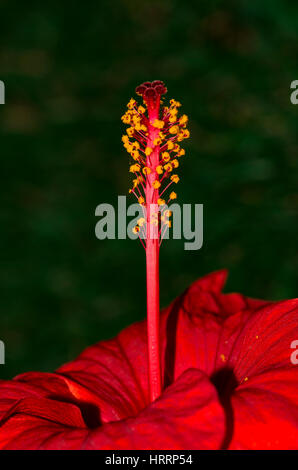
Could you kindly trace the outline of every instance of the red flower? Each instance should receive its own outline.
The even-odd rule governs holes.
[[[274,303],[249,299],[239,294],[221,294],[226,275],[224,270],[200,279],[161,314],[161,344],[164,390],[160,398],[149,405],[147,362],[146,323],[142,322],[133,325],[121,332],[115,339],[99,343],[87,349],[74,361],[61,367],[56,373],[29,373],[18,376],[13,381],[0,381],[0,449],[216,449],[220,448],[239,449],[298,449],[298,371],[290,361],[292,340],[298,339],[298,299]]]

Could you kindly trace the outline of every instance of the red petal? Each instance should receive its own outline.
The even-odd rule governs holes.
[[[199,446],[217,446],[221,432],[214,437],[211,431],[212,419],[221,420],[218,403],[210,400],[209,420],[204,421],[201,411],[204,407],[201,401],[213,388],[210,383],[197,387],[194,383],[179,388],[188,373],[176,380],[186,369],[193,368],[202,370],[216,386],[226,414],[226,427],[222,447],[236,448],[297,448],[298,434],[298,388],[296,367],[290,363],[291,342],[298,338],[298,301],[289,301],[274,303],[250,299],[238,294],[221,294],[227,272],[222,271],[205,277],[196,282],[161,315],[161,332],[162,362],[165,386],[169,386],[158,401],[149,406],[147,363],[146,323],[142,322],[129,327],[113,340],[100,343],[87,349],[78,359],[60,368],[57,374],[25,374],[10,382],[2,382],[0,397],[0,419],[18,400],[30,397],[35,400],[48,399],[67,403],[77,407],[76,415],[82,417],[85,425],[95,430],[67,429],[67,438],[64,424],[53,422],[43,416],[37,418],[33,412],[8,414],[5,422],[0,428],[0,436],[4,446],[47,446],[51,448],[76,448],[75,446],[114,448],[115,442],[118,448],[144,448],[145,442],[154,449],[156,444],[149,429],[165,424],[163,445],[173,448],[195,448],[190,436],[195,425],[200,433]],[[177,411],[171,405],[171,390],[174,390]],[[90,420],[96,410],[100,417],[97,423]],[[185,437],[180,433],[180,418],[185,428]],[[131,429],[137,429],[142,443]],[[40,438],[34,434],[33,427],[37,427]],[[107,425],[99,426],[99,421],[106,423],[116,421]],[[65,407],[65,414],[70,414],[70,408]],[[199,400],[196,405],[198,414],[192,404]],[[27,439],[22,440],[22,431]],[[205,432],[209,437],[204,440]]]
[[[240,384],[232,401],[235,416],[234,417],[235,424],[234,437],[231,444],[231,448],[290,449],[297,449],[298,435],[298,372],[297,367],[291,363],[291,342],[298,338],[298,300],[291,300],[277,303],[260,310],[253,316],[248,321],[236,342],[230,358],[236,376]]]
[[[161,323],[162,327],[163,348],[165,360],[164,367],[166,379],[166,383],[170,383],[185,370],[192,367],[198,368],[211,376],[219,369],[227,365],[229,356],[238,335],[248,318],[261,307],[271,303],[263,301],[250,299],[240,294],[221,294],[228,273],[223,270],[208,275],[192,284],[189,289],[170,306],[165,313]]]
[[[73,405],[62,403],[48,404],[50,400],[38,399],[31,403],[25,400],[16,406],[6,418],[0,429],[0,449],[9,449],[131,449],[209,449],[218,448],[222,440],[224,432],[224,412],[218,400],[216,391],[206,376],[197,370],[189,370],[164,392],[161,398],[139,413],[137,417],[106,424],[94,430],[84,430],[78,413]]]
[[[101,342],[88,348],[74,361],[61,367],[58,372],[64,376],[80,384],[87,390],[100,397],[101,401],[101,416],[102,422],[108,422],[112,420],[121,419],[133,416],[146,406],[149,402],[147,364],[147,351],[146,322],[140,322],[125,329],[113,340]]]
[[[233,437],[229,447],[231,449],[263,449],[267,450],[290,449],[298,449],[298,383],[297,372],[294,366],[274,371],[271,370],[256,377],[249,378],[247,384],[238,388],[234,397],[232,397],[233,417]]]
[[[189,370],[184,373],[175,383],[166,390],[160,398],[134,418],[107,425],[95,432],[95,437],[86,443],[86,448],[123,449],[167,450],[174,449],[212,449],[219,448],[224,434],[224,412],[218,400],[216,391],[206,376],[197,370]]]

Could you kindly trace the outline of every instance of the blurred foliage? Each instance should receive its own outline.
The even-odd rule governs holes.
[[[128,162],[120,140],[123,129],[120,117],[136,86],[144,80],[162,79],[168,86],[168,98],[174,97],[183,103],[183,110],[190,118],[191,139],[186,143],[187,154],[180,169],[181,181],[177,187],[180,203],[204,203],[204,247],[198,251],[184,251],[182,241],[168,241],[163,244],[161,255],[161,304],[165,306],[199,276],[224,267],[231,270],[227,290],[268,299],[296,297],[298,289],[298,269],[297,108],[290,103],[290,83],[298,77],[297,51],[298,9],[297,3],[283,0],[188,1],[168,0],[102,0],[98,2],[21,2],[2,0],[0,10],[1,18],[0,78],[6,84],[6,104],[0,107],[1,152],[2,156],[1,213],[2,237],[0,338],[6,343],[6,365],[0,368],[1,376],[6,378],[26,370],[51,370],[74,357],[87,345],[114,335],[122,328],[145,315],[145,275],[144,252],[139,243],[128,240],[98,242],[94,234],[96,205],[103,202],[116,204],[118,195],[126,194],[129,183]]]

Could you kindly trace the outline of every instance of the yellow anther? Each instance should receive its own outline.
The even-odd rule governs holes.
[[[162,142],[161,138],[159,137],[155,139],[154,138],[153,144],[156,146],[161,144]]]
[[[158,189],[161,185],[161,183],[157,180],[155,180],[152,185],[154,189]]]
[[[169,162],[170,158],[170,154],[167,152],[163,152],[162,154],[162,158],[164,162]]]
[[[169,122],[172,123],[176,122],[176,116],[175,115],[171,115],[169,118]]]
[[[163,223],[168,226],[170,229],[172,225],[172,222],[168,220]]]
[[[164,121],[156,119],[155,119],[152,124],[153,126],[154,127],[158,129],[162,129],[164,126]]]
[[[122,122],[126,124],[129,124],[131,121],[131,116],[126,112],[121,118]]]
[[[172,134],[177,134],[179,131],[179,126],[175,125],[173,126],[169,129],[169,132]]]
[[[130,116],[123,116],[122,121],[124,124],[128,124],[132,121],[131,120]]]
[[[170,150],[174,149],[174,143],[172,141],[168,141],[167,146],[168,150]]]
[[[135,149],[139,149],[140,147],[140,146],[139,142],[135,141],[132,143],[133,148]]]
[[[184,149],[180,149],[178,153],[177,152],[177,157],[181,157],[181,156],[185,155],[185,150]]]
[[[244,382],[247,382],[248,381],[248,377],[245,377],[244,380]]]
[[[134,228],[133,226],[132,232],[135,234],[137,234],[140,230],[141,229],[137,226],[135,226]]]
[[[163,215],[166,217],[171,217],[172,213],[170,210],[165,210]]]
[[[180,148],[179,144],[176,143],[174,146],[174,150],[173,148],[174,152],[179,152]]]
[[[141,106],[138,107],[138,112],[141,114],[145,113],[146,109],[145,111],[145,107]]]
[[[163,167],[160,165],[159,164],[156,168],[156,173],[160,175],[163,173]]]
[[[134,116],[133,114],[132,121],[133,119],[133,124],[136,125],[140,124],[140,118],[136,113]]]
[[[184,115],[181,116],[179,120],[179,124],[182,125],[183,125],[187,124],[188,120],[188,116],[184,114]]]
[[[130,110],[134,108],[134,106],[136,103],[136,102],[132,97],[127,105],[128,109],[130,109]]]
[[[189,130],[188,129],[184,129],[183,131],[184,137],[185,139],[189,138],[190,134]]]
[[[171,98],[170,103],[172,106],[180,107],[181,105],[181,103],[173,99],[172,100]]]
[[[159,134],[159,138],[162,140],[164,140],[166,136],[165,135],[164,133],[160,131]]]
[[[139,122],[137,123],[135,123],[135,130],[137,131],[141,131],[142,126],[141,125]]]
[[[171,172],[172,171],[172,167],[171,163],[166,163],[168,164],[164,165],[164,170],[168,172]]]
[[[144,176],[145,175],[149,175],[151,173],[151,169],[150,168],[145,166],[142,171],[143,171]]]
[[[165,200],[160,198],[159,198],[157,202],[159,206],[160,205],[161,207],[161,205],[165,205]]]
[[[133,128],[135,127],[128,127],[126,131],[129,137],[133,137],[135,129]]]
[[[174,168],[178,168],[179,164],[178,160],[177,159],[173,159],[171,163]]]
[[[130,166],[130,170],[129,171],[133,173],[140,171],[140,167],[141,168],[139,164],[135,164]]]
[[[220,357],[222,361],[222,362],[226,362],[226,358],[224,354],[221,354]]]
[[[140,196],[138,199],[138,203],[141,205],[143,205],[145,201],[143,196]]]
[[[177,194],[175,192],[171,192],[171,193],[169,197],[171,200],[176,199],[177,198]]]
[[[140,156],[139,152],[136,150],[132,150],[131,152],[131,156],[132,156],[134,160],[138,160]]]
[[[143,218],[139,218],[137,222],[140,227],[142,227],[143,226],[145,222],[145,218],[141,217]]]
[[[127,143],[129,143],[129,137],[127,135],[123,135],[121,139],[124,144]]]
[[[150,147],[146,147],[145,151],[145,155],[148,156],[152,153],[152,148]]]
[[[179,176],[175,174],[176,175],[172,175],[171,177],[171,181],[175,183],[178,183],[179,181]]]

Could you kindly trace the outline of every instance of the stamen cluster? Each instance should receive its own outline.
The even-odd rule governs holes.
[[[129,171],[134,174],[133,185],[129,192],[134,194],[140,204],[146,206],[155,202],[161,207],[178,197],[176,192],[172,191],[167,195],[167,202],[163,195],[171,185],[179,183],[179,177],[175,171],[179,166],[179,158],[185,155],[185,150],[179,145],[183,140],[188,138],[190,134],[187,128],[188,118],[185,114],[179,117],[177,112],[182,104],[172,98],[167,106],[163,106],[161,98],[167,91],[163,82],[157,80],[152,82],[146,82],[136,88],[136,93],[144,99],[140,105],[133,97],[127,105],[127,110],[121,119],[124,124],[128,125],[126,132],[122,137],[123,144],[132,159]],[[142,220],[134,229],[136,233],[147,224]],[[162,213],[161,219],[168,227],[170,223]],[[148,187],[155,191],[148,191]],[[147,198],[150,193],[150,202]]]

